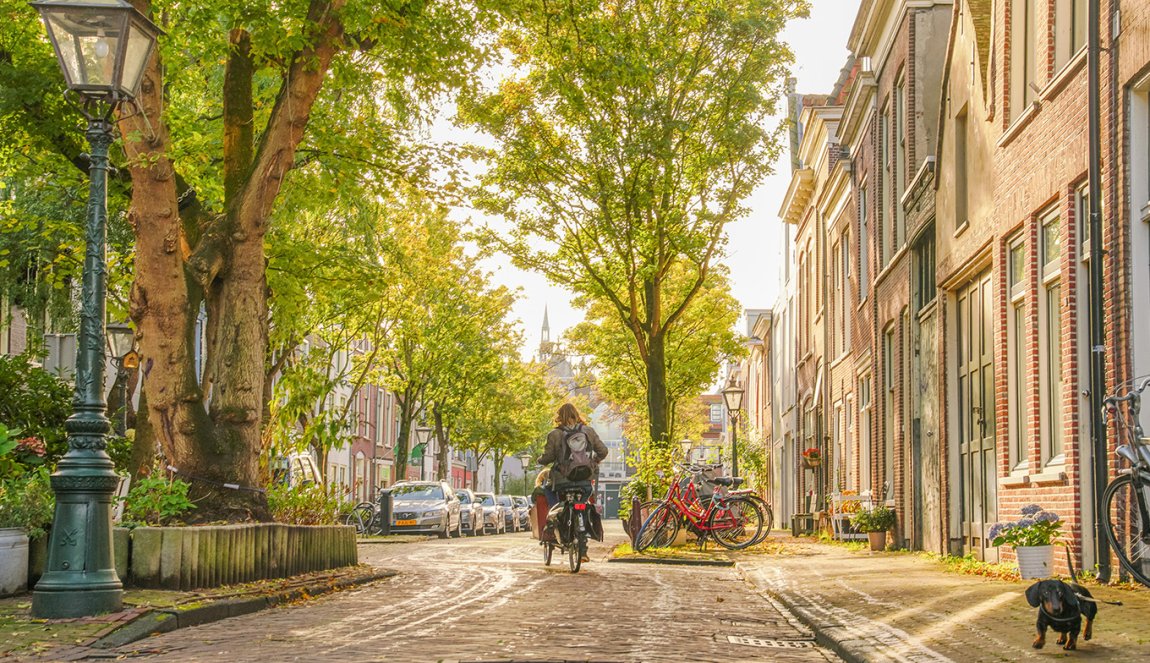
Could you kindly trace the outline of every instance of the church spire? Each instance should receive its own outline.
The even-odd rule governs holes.
[[[549,331],[548,310],[546,303],[545,308],[543,319],[542,330],[542,342],[547,343],[550,341],[549,335]]]

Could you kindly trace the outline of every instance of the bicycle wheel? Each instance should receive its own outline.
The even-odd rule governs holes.
[[[746,498],[741,497],[727,500],[715,505],[709,516],[707,525],[709,532],[719,544],[728,549],[736,550],[748,547],[756,542],[763,528],[764,515],[756,503]]]
[[[745,496],[749,499],[759,508],[763,515],[763,525],[761,533],[751,545],[756,545],[762,542],[768,538],[773,524],[773,512],[769,503],[757,495],[754,494]]]
[[[582,561],[580,555],[578,542],[572,542],[568,547],[569,568],[572,573],[576,573],[580,570]]]
[[[1130,476],[1122,476],[1110,483],[1104,494],[1107,517],[1106,535],[1122,567],[1135,579],[1150,588],[1150,532],[1146,529],[1150,524],[1143,521],[1133,481]]]
[[[368,502],[364,502],[356,505],[344,518],[344,525],[355,526],[357,535],[362,535],[367,533],[375,512],[374,505]]]
[[[543,542],[544,554],[544,562],[545,566],[551,566],[552,558],[554,547],[551,543]]]
[[[635,551],[640,552],[649,548],[667,547],[675,540],[679,529],[679,519],[677,513],[671,504],[663,503],[656,507],[644,522],[636,538]]]

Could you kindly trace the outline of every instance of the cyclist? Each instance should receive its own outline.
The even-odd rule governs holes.
[[[550,466],[549,480],[551,485],[544,487],[549,506],[555,506],[561,493],[573,488],[579,489],[583,500],[592,496],[592,481],[598,474],[598,464],[608,456],[608,450],[594,429],[588,426],[573,404],[565,403],[559,408],[555,421],[556,427],[548,434],[545,448],[538,460],[539,465]],[[585,551],[579,551],[584,561],[588,561]]]

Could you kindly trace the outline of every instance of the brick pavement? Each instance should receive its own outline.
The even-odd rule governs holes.
[[[786,554],[742,560],[738,569],[753,584],[791,608],[825,642],[850,661],[956,661],[960,662],[1038,660],[1067,657],[1093,661],[1150,660],[1150,590],[1088,586],[1095,598],[1122,601],[1124,606],[1100,605],[1092,641],[1079,640],[1077,652],[1064,652],[1050,636],[1045,650],[1032,650],[1036,612],[1025,600],[1024,593],[1031,581],[1005,581],[947,572],[939,562],[906,553],[873,553],[791,539],[785,542]]]
[[[361,548],[361,561],[403,571],[395,578],[307,603],[152,637],[117,650],[120,655],[158,661],[282,661],[322,659],[326,661],[745,661],[833,661],[837,657],[812,643],[812,636],[773,600],[758,593],[732,569],[604,563],[610,546],[594,545],[591,562],[578,574],[570,574],[564,566],[543,567],[540,549],[526,534]],[[623,539],[617,521],[611,525],[610,545]]]

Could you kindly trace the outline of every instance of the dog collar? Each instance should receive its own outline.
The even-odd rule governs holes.
[[[1074,617],[1057,617],[1052,615],[1045,610],[1044,606],[1040,604],[1039,608],[1041,613],[1051,620],[1061,622],[1068,622],[1080,618],[1080,616]]]

